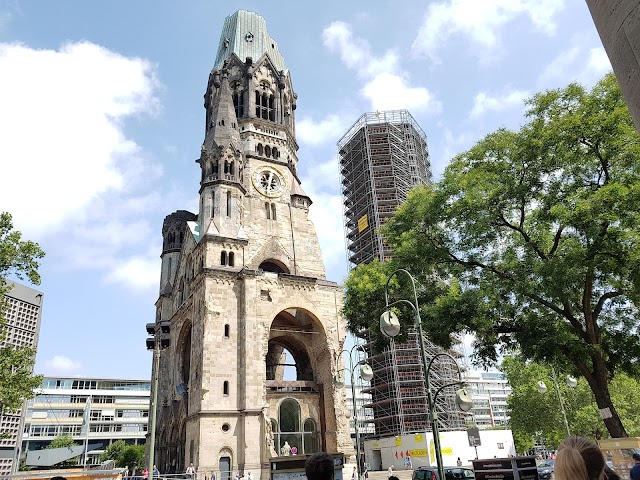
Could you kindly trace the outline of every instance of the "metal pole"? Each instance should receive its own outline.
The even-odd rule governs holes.
[[[552,378],[561,409],[564,424],[567,434],[567,436],[571,436],[568,422],[563,402],[561,396],[554,368],[551,365],[551,372]]]
[[[150,430],[149,451],[148,464],[149,478],[153,478],[153,474],[155,442],[156,418],[158,391],[159,364],[160,354],[160,340],[156,335],[156,342],[154,350],[153,375],[154,375],[153,382],[153,399],[151,404]]]
[[[350,358],[350,364],[351,368],[350,372],[351,376],[351,384],[352,394],[354,413],[354,426],[356,441],[356,451],[357,467],[358,479],[360,476],[361,455],[360,448],[360,443],[358,422],[357,405],[355,389],[354,377],[354,373],[352,365],[351,356]]]

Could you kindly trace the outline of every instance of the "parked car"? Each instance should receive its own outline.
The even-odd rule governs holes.
[[[549,480],[553,479],[554,473],[554,460],[546,459],[541,462],[537,465],[538,475],[540,480]]]
[[[445,476],[445,480],[475,480],[475,475],[473,469],[464,467],[450,467],[444,466]],[[413,470],[412,480],[439,480],[438,471],[435,466],[421,466]]]

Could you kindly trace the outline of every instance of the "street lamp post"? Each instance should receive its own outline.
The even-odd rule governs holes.
[[[567,433],[567,436],[571,436],[570,430],[563,401],[561,396],[557,379],[555,372],[555,369],[551,365],[551,378],[553,382],[556,392],[560,407],[564,425]],[[567,375],[565,380],[567,385],[571,388],[575,388],[577,385],[577,380],[573,376]],[[548,389],[544,381],[541,380],[537,382],[537,390],[542,394],[546,393]]]
[[[437,422],[438,417],[434,407],[438,394],[446,388],[454,386],[464,387],[459,366],[453,357],[447,353],[437,353],[427,364],[422,327],[415,283],[411,274],[406,269],[397,269],[388,277],[385,287],[385,310],[380,317],[380,330],[386,337],[396,337],[400,332],[400,324],[396,314],[391,309],[394,305],[403,304],[409,305],[414,313],[415,327],[418,333],[421,358],[426,377],[428,406],[430,414],[432,431],[437,467],[440,480],[444,480],[445,476]],[[448,357],[456,364],[458,371],[458,381],[446,384],[439,388],[433,394],[431,390],[430,377],[431,366],[436,359],[444,356]],[[414,298],[414,302],[402,299],[389,303],[388,287],[391,280],[397,273],[403,273],[410,279]],[[466,388],[459,388],[456,392],[456,403],[462,411],[469,411],[472,406],[472,400]]]
[[[361,451],[358,421],[358,410],[357,406],[354,375],[356,367],[360,365],[360,378],[365,381],[370,381],[373,377],[373,372],[371,366],[363,360],[358,359],[358,361],[354,363],[353,355],[354,351],[358,349],[364,353],[366,358],[366,352],[362,346],[356,344],[349,350],[342,350],[341,355],[347,354],[349,359],[349,366],[338,370],[334,379],[334,384],[339,388],[344,387],[344,382],[340,374],[341,370],[348,371],[350,375],[354,422],[354,426],[356,441],[356,456],[358,477],[360,477],[361,465]],[[336,363],[339,361],[336,357]]]

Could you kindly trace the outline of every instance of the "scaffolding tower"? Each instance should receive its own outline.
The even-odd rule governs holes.
[[[392,436],[431,431],[430,417],[427,396],[427,385],[425,371],[421,359],[418,333],[413,327],[408,333],[407,342],[399,343],[391,340],[388,348],[378,355],[368,349],[368,360],[374,372],[369,388],[362,391],[371,395],[371,404],[364,406],[372,409],[376,435],[382,437]],[[436,400],[435,409],[438,415],[439,429],[443,431],[464,429],[469,415],[459,410],[455,402],[454,388],[443,390]],[[433,391],[457,379],[457,366],[444,356],[433,364],[430,371],[430,383]],[[442,348],[435,345],[424,336],[425,354],[428,360],[438,353],[444,352]],[[457,360],[460,355],[456,349],[447,351]]]
[[[389,255],[389,247],[385,245],[379,231],[380,227],[394,214],[397,208],[407,197],[409,190],[420,184],[428,184],[431,180],[429,157],[425,134],[407,110],[396,110],[383,112],[367,113],[360,117],[338,143],[348,261],[351,267],[377,259],[384,261]]]
[[[392,253],[380,234],[380,227],[393,216],[400,204],[406,200],[409,191],[416,186],[432,182],[426,135],[407,110],[367,113],[361,116],[338,142],[347,252],[350,267],[375,260],[386,261]],[[376,354],[365,345],[374,376],[368,388],[362,391],[371,395],[371,403],[363,406],[373,411],[373,419],[368,420],[375,426],[375,436],[382,437],[431,431],[425,372],[421,360],[417,331],[412,328],[405,343],[390,342],[390,346],[382,353]],[[436,403],[440,430],[464,429],[467,416],[456,407],[454,389],[446,389],[439,396]],[[457,366],[443,359],[434,363],[430,372],[430,382],[434,389],[457,379]],[[443,351],[425,337],[425,352],[428,359]],[[449,353],[457,359],[463,356],[453,348]]]

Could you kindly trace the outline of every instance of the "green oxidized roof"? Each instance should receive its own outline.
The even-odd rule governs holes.
[[[217,71],[222,67],[223,63],[233,52],[243,61],[249,56],[255,62],[266,52],[278,71],[286,70],[284,58],[279,52],[277,43],[272,39],[267,30],[265,18],[253,12],[240,10],[226,17],[222,31],[214,67]]]

